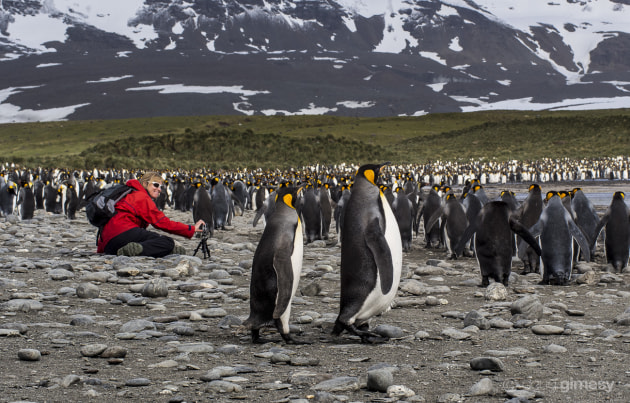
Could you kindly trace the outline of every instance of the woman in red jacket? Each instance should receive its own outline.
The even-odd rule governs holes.
[[[159,196],[162,189],[163,179],[157,172],[147,172],[140,180],[132,179],[127,181],[126,185],[135,189],[116,204],[117,213],[113,216],[103,228],[101,235],[97,243],[97,252],[115,255],[162,257],[171,254],[185,254],[185,249],[181,246],[176,246],[174,240],[170,237],[153,232],[146,229],[149,224],[166,232],[190,238],[197,232],[201,232],[204,221],[200,220],[193,226],[170,220],[163,212],[158,209],[154,201]]]

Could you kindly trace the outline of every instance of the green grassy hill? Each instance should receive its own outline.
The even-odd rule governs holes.
[[[277,116],[273,117],[219,116],[175,117],[97,121],[72,121],[0,125],[1,161],[21,163],[27,166],[51,166],[71,168],[123,168],[191,169],[204,167],[213,168],[283,168],[314,164],[356,163],[390,160],[394,163],[421,163],[437,159],[448,160],[461,159],[532,160],[544,158],[596,158],[630,154],[630,109],[611,110],[564,112],[500,111],[490,112],[435,114],[419,117],[361,118],[322,116]]]

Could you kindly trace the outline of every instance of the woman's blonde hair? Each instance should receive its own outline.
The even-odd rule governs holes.
[[[157,172],[153,171],[149,171],[144,174],[140,179],[140,183],[144,185],[145,185],[152,182],[157,182],[161,184],[163,183],[163,179],[161,175]]]

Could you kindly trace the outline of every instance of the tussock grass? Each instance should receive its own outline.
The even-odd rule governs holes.
[[[531,160],[546,158],[595,158],[630,155],[630,109],[567,112],[497,111],[488,112],[435,114],[419,117],[363,118],[324,116],[215,116],[169,117],[97,121],[74,121],[0,125],[1,160],[19,163],[28,166],[50,166],[70,168],[147,168],[164,169],[225,168],[284,168],[315,164],[359,163],[390,160],[394,163],[422,163],[439,159],[446,160],[464,159]]]

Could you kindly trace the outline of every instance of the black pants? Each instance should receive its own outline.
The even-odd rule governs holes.
[[[135,242],[141,244],[144,249],[140,256],[161,257],[171,254],[175,245],[173,238],[155,233],[142,228],[133,228],[120,234],[110,240],[104,248],[104,253],[112,255],[116,255],[119,248],[124,246],[131,242]]]

